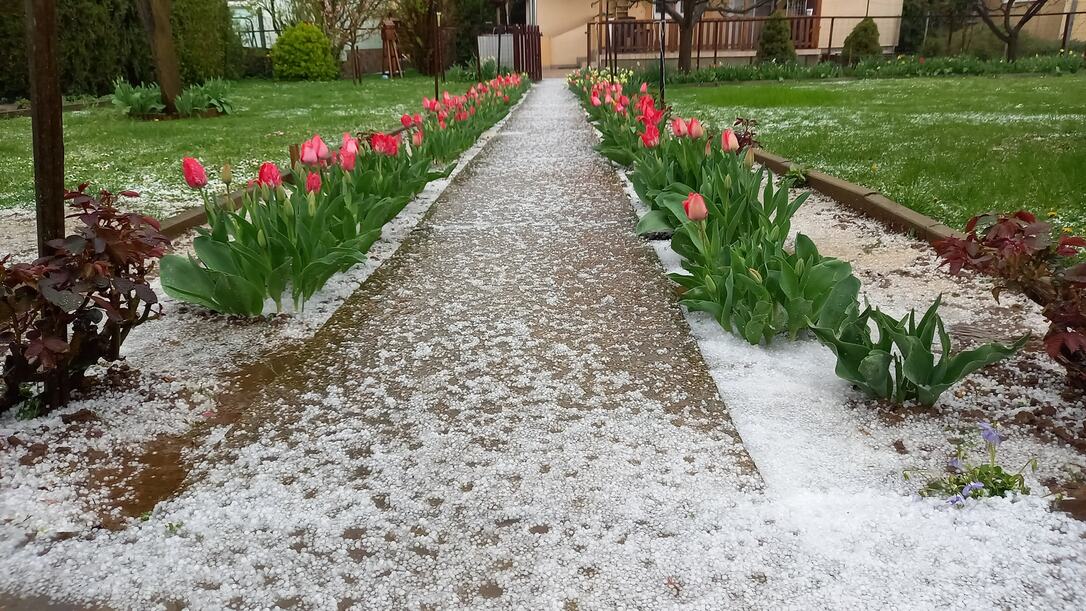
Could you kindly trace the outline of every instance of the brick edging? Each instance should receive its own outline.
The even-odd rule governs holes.
[[[902,205],[867,187],[857,185],[815,170],[807,170],[806,174],[809,187],[864,215],[879,221],[894,230],[912,234],[930,243],[952,237],[964,237],[962,234],[939,222]],[[785,174],[793,167],[793,163],[782,157],[761,149],[755,149],[755,159],[780,176]]]

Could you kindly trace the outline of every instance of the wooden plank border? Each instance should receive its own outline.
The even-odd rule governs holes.
[[[897,231],[911,234],[930,243],[953,237],[964,237],[962,234],[931,218],[904,206],[867,187],[857,185],[815,170],[808,170],[806,174],[809,187],[868,217],[872,218]],[[785,175],[795,164],[782,157],[761,149],[755,149],[755,159],[779,175]]]

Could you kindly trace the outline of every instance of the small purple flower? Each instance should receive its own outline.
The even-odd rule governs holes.
[[[994,446],[998,446],[1002,441],[1001,435],[994,429],[990,423],[986,422],[981,422],[979,425],[981,435],[985,442],[993,445]]]
[[[948,466],[953,470],[960,473],[965,471],[965,467],[961,460],[955,457],[948,462]]]
[[[947,500],[947,505],[956,505],[964,502],[965,498],[960,495],[954,495]]]
[[[983,489],[984,485],[980,482],[976,481],[973,481],[964,486],[962,490],[960,495],[964,498],[968,498],[973,491]]]

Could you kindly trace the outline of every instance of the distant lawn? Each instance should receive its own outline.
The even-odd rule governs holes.
[[[433,81],[419,76],[389,81],[372,77],[359,86],[349,81],[310,83],[258,81],[241,81],[234,84],[234,114],[225,117],[156,122],[130,120],[112,105],[64,114],[67,183],[72,186],[86,180],[112,190],[133,189],[142,193],[138,206],[159,215],[200,203],[183,181],[180,168],[182,156],[193,156],[202,160],[210,171],[228,160],[233,165],[235,181],[243,182],[253,176],[262,161],[288,162],[288,146],[319,132],[328,141],[338,140],[344,131],[363,129],[390,129],[399,125],[398,118],[403,112],[419,110],[422,96],[433,95]],[[33,180],[30,118],[0,119],[0,208],[33,206]],[[447,86],[455,92],[465,87],[451,81]]]
[[[685,86],[671,88],[668,101],[682,114],[708,118],[716,127],[730,122],[738,115],[759,120],[762,147],[792,160],[882,192],[896,201],[959,229],[971,215],[990,210],[1032,209],[1042,215],[1055,213],[1060,224],[1086,230],[1086,75],[1070,76],[1022,76],[736,84],[708,88]]]

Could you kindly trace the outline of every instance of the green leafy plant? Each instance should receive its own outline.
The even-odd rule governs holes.
[[[174,100],[180,116],[191,116],[213,109],[223,114],[229,114],[233,108],[230,98],[230,86],[228,82],[221,79],[212,79],[202,85],[194,85],[187,88]]]
[[[864,59],[882,57],[883,51],[879,39],[879,30],[874,20],[870,17],[864,17],[845,39],[842,50],[842,56],[847,62],[852,63]]]
[[[759,39],[757,58],[757,62],[767,62],[786,63],[795,61],[796,55],[791,34],[791,29],[783,11],[778,8],[765,23]]]
[[[127,115],[145,115],[161,113],[165,108],[163,103],[160,89],[158,85],[153,83],[148,85],[141,84],[133,86],[122,78],[117,78],[114,82],[114,92],[112,98],[112,103],[123,110]]]
[[[300,23],[285,30],[277,39],[270,53],[274,74],[277,79],[294,80],[332,80],[339,76],[339,67],[332,55],[330,42],[326,35],[315,25],[308,23]]]
[[[953,354],[951,340],[938,313],[941,300],[940,295],[917,323],[914,311],[897,320],[868,305],[862,313],[855,302],[844,308],[824,308],[812,329],[815,335],[837,355],[836,373],[871,396],[900,403],[915,401],[928,406],[934,405],[942,393],[970,373],[1016,353],[1027,342],[1028,334],[1008,345],[993,343]],[[874,324],[878,337],[872,337],[870,324]],[[938,350],[933,350],[933,343],[937,337],[939,341]]]
[[[955,454],[948,464],[946,473],[929,479],[919,491],[920,496],[946,498],[949,505],[963,506],[967,499],[977,499],[993,497],[1005,497],[1011,494],[1031,494],[1023,475],[1027,468],[1037,469],[1037,459],[1031,459],[1016,472],[1010,472],[997,463],[997,450],[1003,439],[999,432],[989,423],[983,421],[979,426],[979,434],[983,443],[987,460],[980,462],[970,461],[970,455],[975,447],[975,441],[963,439],[956,445]],[[907,471],[903,474],[907,481],[912,479],[913,473]]]
[[[784,175],[784,178],[790,180],[793,187],[796,188],[805,188],[808,184],[808,169],[806,166],[799,164],[792,164]]]

